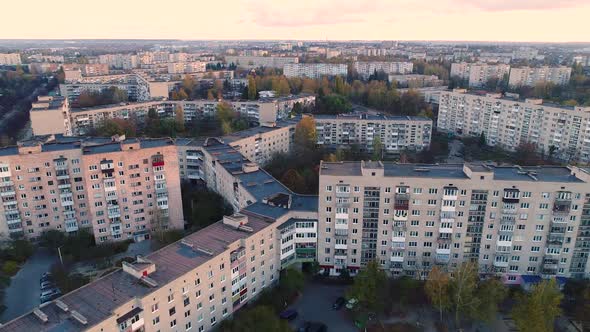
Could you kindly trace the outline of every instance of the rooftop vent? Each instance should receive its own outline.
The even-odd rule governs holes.
[[[273,206],[289,209],[291,206],[292,198],[291,200],[291,195],[283,193],[279,193],[265,198],[264,198],[262,202],[268,205]]]
[[[185,246],[196,252],[200,252],[213,257],[214,251],[207,248],[199,246],[194,243],[184,239],[182,240],[181,241],[181,245]]]
[[[37,308],[33,310],[34,315],[40,320],[44,323],[46,323],[48,320],[48,316],[38,308]]]
[[[79,322],[84,325],[85,325],[88,323],[87,318],[78,312],[74,310],[71,311],[71,316]]]
[[[65,312],[66,312],[70,309],[69,308],[63,301],[59,300],[55,300],[54,302],[59,308]]]

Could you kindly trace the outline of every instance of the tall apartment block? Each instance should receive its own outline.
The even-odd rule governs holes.
[[[355,70],[363,79],[367,79],[376,72],[383,72],[386,74],[391,74],[402,75],[411,74],[413,70],[413,62],[386,62],[380,61],[366,62],[362,62],[358,61],[354,62],[353,66]]]
[[[0,53],[0,65],[17,65],[22,63],[21,56],[19,53]]]
[[[128,239],[140,241],[150,236],[150,229],[182,229],[184,225],[182,209],[177,149],[173,141],[169,139],[129,139],[114,141],[109,138],[95,138],[89,139],[46,136],[23,142],[17,146],[0,148],[0,194],[3,203],[0,207],[0,226],[3,237],[23,236],[30,239],[36,239],[45,231],[54,229],[67,232],[75,232],[82,228],[91,229],[98,243]]]
[[[181,74],[199,72],[205,72],[206,68],[206,62],[173,62],[168,64],[168,73],[173,74]]]
[[[146,79],[140,75],[132,74],[125,74],[121,75],[112,75],[89,77],[80,77],[71,81],[66,81],[66,83],[60,85],[60,94],[65,97],[71,102],[75,101],[82,92],[100,92],[111,87],[116,87],[127,92],[130,100],[139,101],[146,101],[158,96],[150,95],[150,84]],[[168,91],[166,91],[165,98],[168,98]]]
[[[291,64],[285,64],[283,68],[283,72],[286,77],[306,77],[314,79],[320,78],[324,76],[346,76],[348,72],[348,68],[346,64],[338,64],[316,63],[293,63]]]
[[[552,83],[556,85],[565,85],[569,84],[572,68],[564,66],[556,67],[543,66],[541,67],[533,67],[511,68],[508,85],[515,87],[526,86],[534,86],[539,83]]]
[[[118,69],[122,69],[127,70],[137,68],[139,65],[139,60],[137,55],[129,54],[104,54],[104,55],[98,55],[99,63],[108,65],[109,68]]]
[[[234,63],[237,67],[251,69],[262,67],[271,68],[283,68],[287,64],[295,64],[299,62],[298,57],[289,57],[267,56],[225,56],[225,63],[228,65]]]
[[[420,165],[373,162],[352,162],[324,163],[320,167],[318,222],[318,260],[322,268],[335,276],[345,268],[354,273],[371,260],[376,260],[382,268],[394,275],[425,277],[433,266],[440,265],[451,269],[466,261],[477,262],[481,273],[502,276],[505,283],[521,283],[523,275],[540,275],[544,277],[581,277],[590,275],[588,260],[590,249],[590,210],[586,209],[590,201],[590,174],[588,168],[543,166],[539,167],[498,167],[483,165]]]
[[[542,100],[528,99],[521,101],[504,97],[499,94],[474,94],[458,89],[451,92],[441,92],[439,106],[438,130],[451,132],[459,136],[478,136],[484,133],[488,145],[501,147],[513,151],[523,143],[534,143],[538,150],[546,155],[552,154],[555,158],[565,161],[578,161],[586,163],[590,161],[590,107],[565,107],[549,104],[543,104]]]
[[[491,79],[495,79],[502,80],[505,75],[509,75],[510,69],[510,65],[504,64],[467,63],[464,62],[460,63],[452,63],[451,68],[450,77],[459,77],[460,79],[468,81],[469,87],[479,87],[483,86]]]
[[[379,138],[386,153],[398,153],[406,149],[415,150],[429,149],[432,131],[432,120],[424,117],[394,116],[359,114],[343,114],[334,116],[326,115],[315,115],[317,138],[317,145],[335,148],[341,146],[359,145],[364,150],[372,151],[375,140]]]

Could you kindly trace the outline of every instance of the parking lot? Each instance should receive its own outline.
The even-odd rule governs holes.
[[[297,309],[299,316],[292,322],[292,326],[296,328],[300,326],[306,321],[314,321],[321,322],[327,325],[328,331],[339,332],[351,332],[358,331],[350,319],[347,317],[345,307],[337,311],[332,309],[333,302],[340,296],[344,296],[345,286],[339,286],[329,285],[311,282],[307,284],[303,291],[303,295],[289,308]]]
[[[39,249],[27,261],[16,275],[12,278],[10,286],[6,290],[4,303],[7,307],[0,318],[0,322],[5,322],[21,315],[40,305],[40,289],[39,280],[43,273],[49,271],[52,264],[58,261],[57,257],[45,249]]]

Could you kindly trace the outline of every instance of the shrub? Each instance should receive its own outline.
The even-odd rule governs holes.
[[[2,267],[2,271],[7,275],[12,276],[16,274],[18,272],[19,268],[18,263],[14,261],[10,261],[10,260],[4,263]]]

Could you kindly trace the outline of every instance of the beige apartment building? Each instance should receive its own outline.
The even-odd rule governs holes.
[[[432,120],[424,117],[372,115],[363,113],[359,114],[354,113],[333,116],[329,115],[315,115],[317,138],[317,145],[335,148],[342,146],[359,145],[362,150],[372,151],[374,142],[378,137],[386,153],[398,153],[406,149],[417,150],[428,149],[430,145],[432,132]]]
[[[19,53],[0,53],[0,65],[18,65],[22,63],[21,56]]]
[[[506,64],[496,64],[474,63],[467,63],[464,62],[460,63],[452,63],[451,68],[450,76],[459,78],[468,81],[468,85],[471,87],[482,87],[491,79],[496,79],[501,80],[510,73],[510,65]]]
[[[357,61],[352,64],[355,70],[363,79],[367,79],[376,72],[383,72],[386,74],[398,75],[402,75],[411,74],[413,70],[413,62],[391,62],[377,61],[367,62]]]
[[[552,83],[556,85],[565,85],[569,84],[572,67],[563,66],[555,67],[543,66],[541,67],[533,67],[511,68],[509,78],[509,85],[514,87],[527,86],[534,86],[539,83]]]
[[[529,275],[548,277],[587,277],[590,272],[588,265],[590,218],[590,174],[587,168],[552,166],[524,167],[515,166],[499,167],[472,164],[458,165],[421,165],[374,162],[352,162],[324,163],[320,167],[318,222],[318,260],[322,268],[337,276],[345,268],[354,273],[371,260],[376,260],[382,268],[394,275],[406,275],[425,278],[433,266],[438,265],[452,269],[462,262],[469,261],[479,263],[480,273],[501,275],[505,283],[522,283],[522,277]]]
[[[283,72],[286,77],[305,77],[315,79],[320,78],[326,76],[340,76],[344,77],[347,76],[348,68],[346,64],[339,64],[317,63],[291,63],[283,65]]]
[[[155,110],[160,118],[167,118],[174,117],[178,108],[182,109],[185,123],[189,123],[203,116],[214,116],[220,101],[211,100],[178,101],[160,100],[157,101],[133,102],[84,108],[76,108],[68,109],[69,118],[67,122],[51,109],[33,108],[36,114],[31,119],[33,128],[38,127],[42,129],[44,133],[60,133],[66,135],[83,135],[88,133],[108,119],[134,119],[139,125],[144,123],[150,109]],[[232,108],[254,124],[271,125],[278,121],[288,119],[293,107],[298,103],[303,107],[312,107],[315,102],[315,96],[304,94],[277,98],[266,98],[253,101],[228,101]]]
[[[3,237],[23,236],[34,241],[45,231],[54,229],[66,232],[75,232],[82,228],[92,230],[98,243],[102,242],[131,239],[140,241],[150,236],[150,229],[181,229],[184,225],[182,210],[177,150],[171,139],[130,139],[114,140],[107,138],[73,138],[51,136],[38,137],[31,141],[19,142],[19,146],[0,148],[0,194],[3,204],[0,208],[0,224],[9,231]]]
[[[33,103],[30,112],[31,127],[34,135],[63,134],[68,136],[73,134],[70,121],[70,110],[68,100],[65,98],[57,96],[39,96],[37,102]]]
[[[541,99],[527,99],[523,101],[498,94],[483,94],[469,93],[464,90],[457,89],[451,92],[441,92],[439,104],[438,130],[451,132],[459,136],[479,136],[484,133],[488,145],[499,146],[512,151],[516,150],[521,144],[528,143],[534,144],[540,152],[564,161],[577,161],[585,163],[590,162],[590,107],[567,107],[550,104],[543,104]]]
[[[283,68],[287,64],[295,64],[299,62],[298,57],[290,57],[268,56],[225,56],[225,62],[227,65],[234,64],[238,67],[242,68],[251,69],[262,67],[269,68]]]

